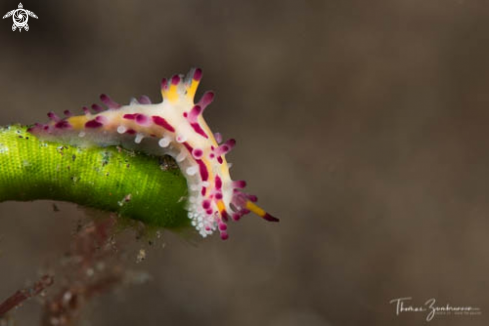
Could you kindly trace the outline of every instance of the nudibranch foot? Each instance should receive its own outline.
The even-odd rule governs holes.
[[[187,208],[191,223],[204,238],[218,229],[222,239],[228,239],[227,224],[229,217],[236,221],[246,214],[252,212],[268,221],[277,222],[278,220],[256,205],[256,196],[245,193],[241,190],[247,185],[243,180],[232,181],[226,156],[236,144],[234,139],[223,141],[221,134],[212,132],[203,117],[204,110],[210,105],[214,98],[214,92],[206,92],[196,104],[194,98],[202,76],[202,70],[197,68],[190,71],[186,76],[176,75],[169,79],[163,79],[161,83],[161,93],[164,100],[160,103],[154,103],[146,96],[142,96],[137,99],[132,98],[129,105],[120,105],[104,93],[99,98],[106,108],[94,103],[91,108],[83,107],[83,115],[75,116],[69,111],[64,112],[65,117],[61,118],[52,112],[47,113],[51,122],[44,124],[36,124],[29,129],[30,132],[44,139],[80,146],[109,146],[116,145],[158,156],[169,155],[173,157],[187,180],[189,198]]]

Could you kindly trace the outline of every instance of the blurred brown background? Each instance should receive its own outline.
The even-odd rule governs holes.
[[[22,2],[40,18],[29,18],[29,32],[11,32],[12,19],[0,20],[0,124],[44,122],[48,110],[76,109],[96,101],[103,91],[122,103],[143,94],[159,100],[159,79],[188,71],[191,66],[203,67],[205,76],[200,91],[214,89],[218,97],[205,114],[211,127],[226,137],[235,137],[239,145],[228,157],[234,163],[233,176],[248,180],[249,191],[258,195],[263,206],[282,219],[280,224],[269,224],[251,216],[230,226],[230,241],[222,242],[217,236],[194,246],[172,234],[165,235],[166,248],[149,250],[146,261],[134,267],[146,269],[153,281],[98,298],[84,314],[85,325],[268,325],[272,326],[379,325],[425,325],[423,313],[404,313],[397,317],[390,299],[411,296],[417,306],[434,297],[437,303],[481,307],[481,316],[438,316],[431,325],[487,325],[489,321],[489,218],[489,143],[489,2],[476,0],[282,1],[62,1]],[[0,204],[0,300],[39,276],[40,269],[54,265],[67,247],[77,219],[84,214],[73,205],[61,204],[61,212],[54,213],[50,202]],[[16,313],[19,325],[37,325],[39,306],[31,301]],[[16,8],[19,1],[3,0],[0,4],[0,15]]]

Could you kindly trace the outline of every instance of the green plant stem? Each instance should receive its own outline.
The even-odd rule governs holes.
[[[0,202],[11,200],[16,201],[30,201],[44,199],[70,202],[108,212],[114,212],[123,217],[144,222],[148,226],[162,227],[176,229],[189,225],[189,220],[186,216],[185,205],[187,193],[186,181],[173,161],[169,157],[160,158],[132,152],[117,147],[97,148],[81,148],[58,143],[42,141],[26,131],[26,127],[16,125],[0,128]]]

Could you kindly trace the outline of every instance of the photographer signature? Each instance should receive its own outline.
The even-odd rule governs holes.
[[[426,321],[431,321],[437,315],[480,315],[481,311],[479,307],[465,306],[453,306],[448,303],[444,305],[437,305],[435,298],[428,299],[423,305],[412,305],[410,302],[412,301],[412,297],[403,297],[399,298],[396,298],[389,301],[390,304],[395,304],[396,310],[396,315],[407,312],[421,312],[426,313]]]

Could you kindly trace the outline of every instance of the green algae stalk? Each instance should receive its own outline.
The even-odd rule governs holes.
[[[187,192],[187,184],[173,160],[168,157],[160,158],[132,152],[116,147],[98,148],[82,148],[41,140],[26,131],[27,127],[16,125],[0,128],[0,201],[30,201],[44,199],[71,202],[83,206],[116,213],[122,217],[142,222],[149,227],[162,227],[172,229],[178,229],[190,225],[185,208]]]

